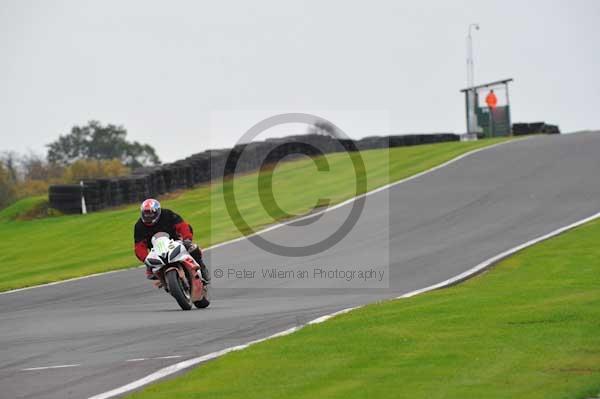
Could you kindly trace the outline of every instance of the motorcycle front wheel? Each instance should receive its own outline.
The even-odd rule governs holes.
[[[165,276],[169,289],[170,294],[175,298],[180,307],[184,310],[191,310],[192,304],[189,291],[184,288],[184,285],[179,276],[177,270],[170,270]]]

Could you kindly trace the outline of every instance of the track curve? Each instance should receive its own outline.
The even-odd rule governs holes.
[[[600,207],[600,134],[577,134],[562,136],[546,136],[513,142],[473,154],[441,169],[369,196],[358,226],[336,247],[315,258],[300,260],[293,265],[300,268],[303,262],[368,263],[375,259],[374,269],[386,271],[389,263],[388,287],[350,287],[344,282],[315,283],[308,288],[305,281],[284,280],[267,289],[257,288],[271,282],[257,281],[254,286],[239,280],[215,280],[212,306],[204,311],[181,312],[170,297],[149,287],[140,270],[128,270],[60,284],[0,295],[0,398],[80,398],[95,395],[140,378],[170,364],[263,337],[337,310],[392,297],[446,280],[505,250],[596,213]],[[208,251],[209,263],[217,266],[224,263],[258,265],[280,262],[245,239]],[[287,226],[266,232],[264,236],[279,242],[297,244],[323,234],[324,225],[333,225],[345,216],[342,207],[320,218],[319,223]],[[69,366],[60,368],[38,368],[48,366]]]

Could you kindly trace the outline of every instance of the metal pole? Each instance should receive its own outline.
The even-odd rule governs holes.
[[[474,28],[479,31],[480,27],[478,23],[474,23],[469,25],[468,29],[467,46],[467,87],[473,87],[475,79],[474,72],[474,63],[473,48],[472,29]]]
[[[470,89],[474,86],[474,67],[473,50],[472,31],[472,27],[479,31],[479,25],[474,23],[469,25],[468,29],[467,44],[467,86],[468,90],[466,92],[467,118],[467,132],[469,135],[472,133],[472,129],[471,129],[475,115],[472,111],[476,109],[477,104],[473,104],[475,97],[474,89]]]
[[[470,140],[471,128],[471,117],[470,112],[471,114],[470,103],[470,92],[468,89],[465,93],[466,116],[467,132],[468,137]]]
[[[495,137],[495,124],[494,113],[493,115],[494,108],[490,107],[488,107],[489,113],[489,137]]]
[[[467,57],[466,61],[467,65],[467,79],[466,84],[467,88],[471,88],[473,86],[472,83],[471,75],[472,67],[472,41],[471,30],[469,26],[469,32],[467,37],[467,41],[466,45],[467,49]]]
[[[506,95],[507,105],[506,107],[508,115],[507,116],[508,125],[508,129],[509,137],[513,135],[512,129],[511,112],[510,104],[509,91],[509,85],[507,81],[505,84]]]

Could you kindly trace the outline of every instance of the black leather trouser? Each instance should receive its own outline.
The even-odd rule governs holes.
[[[205,267],[204,263],[202,259],[202,255],[200,250],[198,246],[194,244],[192,244],[188,250],[190,255],[191,255],[194,259],[201,267]]]
[[[186,245],[186,247],[189,253],[198,264],[200,266],[201,274],[205,281],[210,282],[210,273],[205,263],[203,262],[202,255],[200,248],[195,244],[191,243]]]

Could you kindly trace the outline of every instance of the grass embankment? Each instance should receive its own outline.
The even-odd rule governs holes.
[[[294,334],[262,343],[213,361],[177,378],[153,385],[131,396],[132,399],[177,398],[344,398],[458,398],[521,398],[536,399],[596,397],[600,391],[600,222],[596,221],[570,232],[530,248],[502,262],[489,272],[460,285],[411,298],[372,305],[333,319],[321,325],[309,326]]]
[[[30,220],[40,216],[40,214],[45,210],[47,214],[48,200],[47,196],[36,196],[32,197],[28,197],[18,201],[5,208],[0,211],[0,223],[14,221]],[[58,215],[58,211],[54,213]]]
[[[38,197],[24,200],[0,212],[0,240],[2,247],[0,254],[0,291],[34,285],[101,272],[134,266],[138,263],[133,254],[132,245],[133,226],[138,216],[138,204],[85,215],[58,216],[25,221],[16,215],[25,215],[40,203]],[[318,172],[312,160],[305,159],[280,163],[273,172],[273,192],[279,206],[288,213],[300,214],[311,209],[319,198],[329,198],[332,204],[355,196],[354,171],[347,153],[327,154],[329,172]],[[472,142],[457,142],[379,150],[363,151],[362,156],[366,165],[367,186],[369,190],[428,169],[471,150],[487,146],[502,140],[495,139]],[[174,209],[195,227],[195,239],[204,247],[240,236],[225,207],[222,184],[218,183],[200,187],[162,201],[164,207]],[[237,177],[234,184],[237,203],[241,213],[249,225],[256,228],[272,223],[273,219],[260,203],[256,173]],[[273,203],[266,202],[271,211],[277,213]]]

